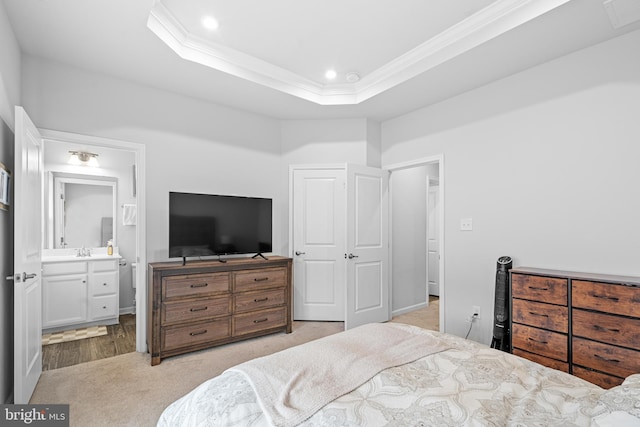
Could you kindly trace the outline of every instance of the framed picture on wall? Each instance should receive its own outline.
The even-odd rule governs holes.
[[[8,210],[10,203],[11,174],[1,162],[0,165],[0,209],[4,210]]]

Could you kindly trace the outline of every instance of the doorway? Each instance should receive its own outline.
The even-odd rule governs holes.
[[[390,172],[391,226],[390,248],[391,258],[392,312],[394,316],[410,312],[428,306],[430,294],[439,298],[439,331],[445,331],[444,317],[445,312],[444,247],[444,167],[442,154],[431,157],[403,163],[393,164],[386,167]]]
[[[116,206],[117,210],[112,225],[117,231],[115,237],[120,257],[118,272],[119,278],[119,324],[107,326],[107,336],[98,337],[92,345],[94,355],[70,358],[64,363],[72,363],[75,358],[80,363],[86,361],[87,357],[102,358],[133,351],[146,352],[146,286],[136,286],[145,283],[146,269],[136,267],[146,265],[145,208],[145,180],[144,145],[140,144],[63,132],[43,130],[45,183],[49,183],[46,177],[52,171],[67,173],[82,173],[88,175],[117,177],[118,185]],[[70,167],[66,161],[69,151],[87,151],[97,154],[99,167],[95,168],[80,166]],[[43,247],[54,248],[53,233],[44,232]],[[44,209],[44,224],[48,223],[52,210]],[[76,343],[61,348],[73,349],[81,346]],[[134,221],[131,216],[132,206],[134,210]]]

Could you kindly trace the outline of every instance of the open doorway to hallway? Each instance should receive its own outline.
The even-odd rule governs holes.
[[[442,223],[443,211],[444,166],[441,155],[405,163],[392,165],[386,167],[390,172],[391,261],[392,313],[394,317],[415,311],[419,313],[435,301],[439,304],[438,317],[439,330],[444,331],[444,306],[445,294],[444,271],[444,236]]]

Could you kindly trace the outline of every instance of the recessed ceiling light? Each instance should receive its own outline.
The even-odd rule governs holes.
[[[335,70],[331,69],[326,71],[325,76],[327,79],[332,80],[336,78],[337,77],[337,73]]]
[[[219,28],[219,23],[214,17],[210,16],[206,16],[202,18],[202,24],[206,29],[211,30],[215,30]]]

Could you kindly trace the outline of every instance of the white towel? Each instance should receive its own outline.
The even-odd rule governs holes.
[[[137,208],[135,204],[124,204],[123,207],[123,225],[127,226],[128,225],[136,225],[136,220]]]

